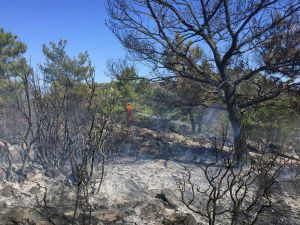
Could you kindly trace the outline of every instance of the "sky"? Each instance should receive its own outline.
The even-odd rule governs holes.
[[[27,44],[27,50],[26,57],[31,60],[31,65],[34,67],[44,62],[42,50],[42,45],[51,42],[56,42],[61,39],[67,40],[67,52],[71,57],[76,56],[81,52],[88,51],[96,70],[96,80],[99,82],[106,82],[110,80],[105,74],[107,61],[110,59],[117,59],[125,56],[125,51],[117,39],[105,25],[105,20],[107,16],[105,8],[105,0],[0,0],[0,25],[6,32],[10,32],[18,36],[20,40]]]

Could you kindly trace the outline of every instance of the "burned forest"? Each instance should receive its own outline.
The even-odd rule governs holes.
[[[98,225],[129,224],[142,225],[300,225],[300,2],[287,0],[147,0],[63,1],[56,5],[48,0],[41,4],[30,0],[25,3],[0,2],[0,225]]]

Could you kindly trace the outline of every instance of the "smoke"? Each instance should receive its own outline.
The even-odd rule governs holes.
[[[231,143],[233,142],[233,134],[232,129],[230,125],[228,117],[228,113],[224,110],[220,109],[216,106],[212,106],[212,107],[207,108],[201,116],[199,125],[200,127],[200,133],[206,137],[211,138],[221,138],[225,130],[227,133],[227,141]]]

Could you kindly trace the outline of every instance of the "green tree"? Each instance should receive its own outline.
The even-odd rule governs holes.
[[[94,69],[92,65],[91,66],[91,61],[87,52],[79,53],[78,58],[72,58],[68,56],[65,49],[67,43],[65,40],[61,40],[57,43],[51,42],[49,46],[43,44],[43,52],[46,59],[46,63],[40,66],[40,68],[43,73],[45,77],[45,82],[51,83],[55,81],[64,86],[71,85],[78,83],[83,82],[87,79],[91,79],[93,72],[94,74]]]
[[[4,29],[0,28],[0,108],[3,113],[2,117],[8,117],[6,110],[13,111],[12,107],[16,102],[15,96],[21,96],[24,94],[24,90],[22,82],[22,76],[27,73],[28,73],[30,69],[24,56],[27,48],[26,44],[20,41],[17,36],[9,32],[5,32]]]
[[[23,42],[19,41],[17,36],[9,32],[5,32],[3,28],[0,28],[0,78],[7,78],[12,75],[15,71],[15,69],[21,66],[24,62],[24,58],[23,54],[26,52],[27,46]]]
[[[120,71],[120,73],[116,75],[116,85],[123,99],[123,103],[129,102],[133,102],[137,100],[138,99],[138,95],[137,91],[138,81],[136,81],[137,75],[136,69],[132,66],[130,67],[126,67]]]
[[[109,62],[108,67],[109,74],[113,80],[112,85],[117,89],[114,91],[118,91],[119,99],[117,110],[119,117],[119,119],[124,120],[125,116],[125,108],[127,103],[129,102],[133,103],[133,107],[135,112],[143,112],[151,115],[151,109],[150,102],[152,99],[152,94],[151,83],[146,79],[137,79],[139,76],[135,67],[131,65],[128,65],[126,61],[122,60],[118,61],[113,61]]]

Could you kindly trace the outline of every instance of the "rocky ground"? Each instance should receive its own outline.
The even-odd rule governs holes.
[[[96,191],[100,175],[99,171],[95,173],[95,186],[91,185],[89,189],[89,204],[91,213],[89,218],[79,209],[76,218],[76,224],[127,224],[184,225],[209,224],[201,216],[188,210],[180,200],[180,194],[177,187],[182,171],[190,170],[193,176],[193,182],[205,186],[206,180],[203,174],[199,173],[199,168],[194,165],[193,158],[195,152],[200,157],[207,159],[210,154],[210,149],[192,140],[173,134],[166,134],[163,138],[173,145],[172,154],[164,151],[163,156],[150,154],[149,144],[143,142],[144,151],[140,154],[136,153],[135,144],[126,145],[126,154],[108,160],[106,166],[104,180],[99,193]],[[77,187],[71,184],[69,178],[55,171],[44,171],[37,166],[33,166],[28,175],[28,180],[22,183],[18,182],[0,182],[0,224],[52,225],[71,224],[73,216]],[[273,207],[267,209],[262,215],[257,224],[295,225],[300,224],[300,179],[297,175],[298,163],[294,163],[285,169],[274,186],[274,197],[279,203]],[[154,133],[148,134],[148,141],[151,135],[159,139]],[[82,200],[79,205],[83,207],[86,203]],[[157,145],[165,145],[158,140]]]

